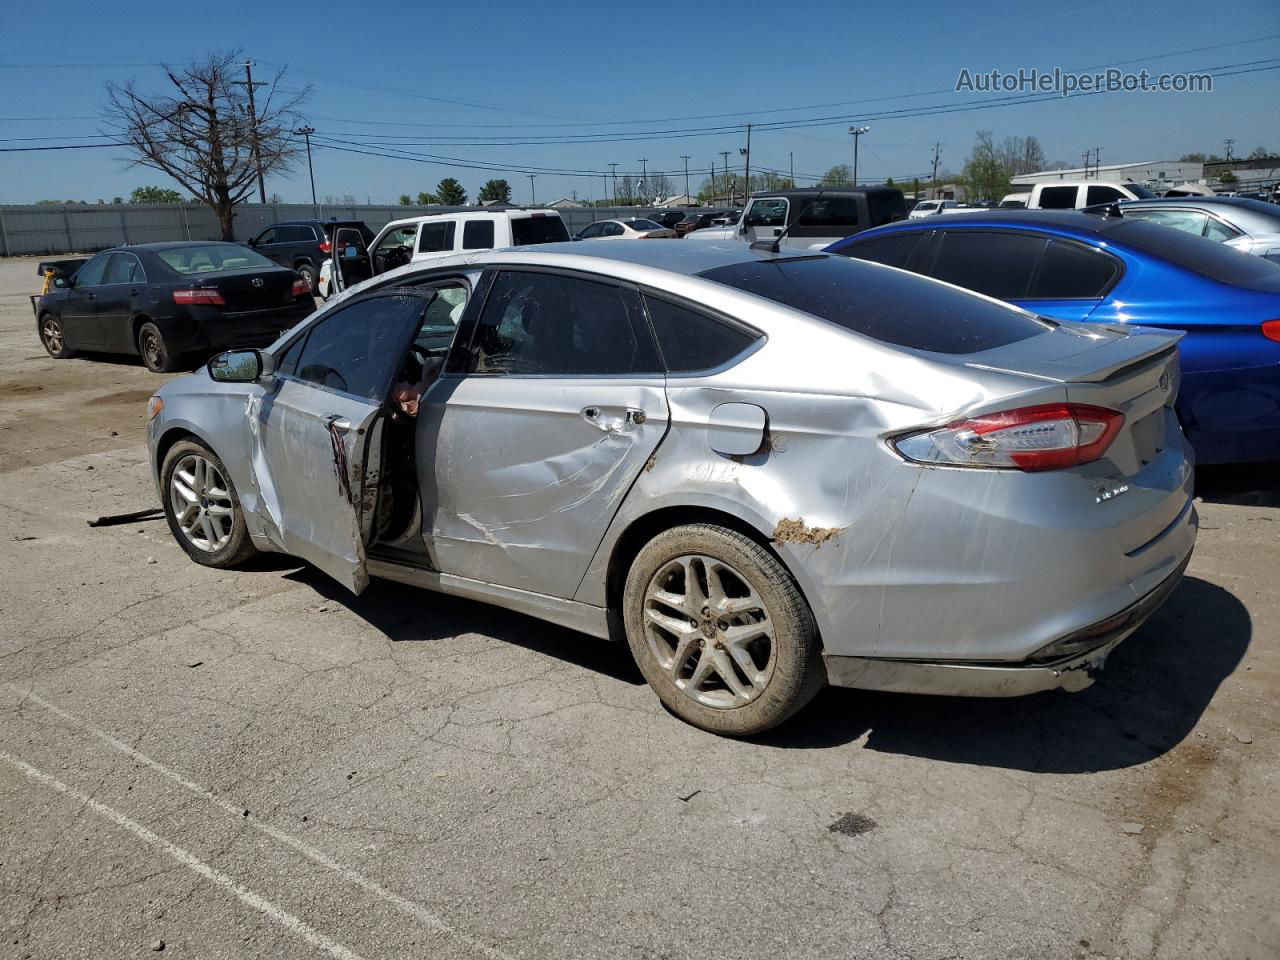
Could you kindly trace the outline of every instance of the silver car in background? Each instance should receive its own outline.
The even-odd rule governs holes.
[[[745,246],[573,243],[475,254],[407,266],[342,294],[266,350],[233,351],[159,389],[148,410],[152,466],[174,537],[196,562],[226,568],[263,549],[301,557],[358,593],[375,576],[501,605],[602,638],[625,638],[644,676],[671,711],[702,728],[739,737],[769,729],[801,708],[825,682],[853,688],[997,697],[1087,686],[1113,647],[1136,629],[1176,586],[1196,539],[1190,454],[1172,409],[1179,379],[1176,337],[1159,331],[1060,324],[914,274],[838,256],[760,253]]]

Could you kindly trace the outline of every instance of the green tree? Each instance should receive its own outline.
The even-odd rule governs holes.
[[[1218,178],[1220,182],[1225,185],[1231,185],[1237,183],[1237,177],[1229,169],[1221,173]]]
[[[477,198],[481,202],[492,202],[511,203],[512,191],[507,179],[489,179],[482,187]]]
[[[124,204],[124,198],[120,196],[116,196],[112,198],[111,204]]]
[[[439,202],[434,195],[421,190],[417,195],[417,205],[424,206]]]
[[[1010,177],[995,145],[990,131],[978,131],[974,146],[963,170],[963,181],[970,195],[970,199],[997,199],[1010,191]]]
[[[819,184],[821,186],[843,186],[851,184],[852,180],[852,171],[850,166],[846,164],[838,164],[828,169]]]
[[[888,177],[885,181],[884,186],[887,188],[895,188],[896,185],[892,177]]]
[[[399,198],[399,205],[411,205],[412,199],[409,194],[402,194]]]
[[[467,196],[465,191],[458,181],[451,177],[441,179],[438,185],[435,194],[441,204],[447,206],[461,206],[467,204]]]
[[[155,186],[140,186],[131,192],[128,202],[132,204],[173,204],[183,202],[183,197],[177,190]]]
[[[1258,160],[1267,159],[1273,155],[1268,149],[1263,146],[1258,146],[1249,153],[1247,159],[1252,160]]]

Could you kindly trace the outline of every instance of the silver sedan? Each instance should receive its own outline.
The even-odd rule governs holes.
[[[739,737],[769,729],[800,709],[825,682],[855,688],[998,697],[1087,686],[1111,650],[1143,622],[1176,585],[1196,539],[1190,454],[1172,409],[1179,381],[1176,337],[1159,331],[1062,324],[893,268],[832,255],[770,255],[734,245],[559,244],[412,264],[344,293],[264,350],[235,350],[160,388],[148,408],[151,461],[173,536],[196,563],[229,568],[261,550],[296,555],[358,592],[375,576],[497,604],[601,638],[625,638],[644,676],[671,711],[705,729]]]

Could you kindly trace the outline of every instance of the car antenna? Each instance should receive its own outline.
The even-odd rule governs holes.
[[[777,254],[780,253],[780,243],[785,239],[792,229],[808,211],[811,206],[823,195],[824,188],[819,187],[818,191],[801,210],[790,224],[779,234],[770,240],[755,241],[750,244],[750,249]],[[745,218],[745,209],[743,214]]]

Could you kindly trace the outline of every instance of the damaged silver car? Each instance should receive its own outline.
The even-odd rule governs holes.
[[[1111,650],[1145,620],[1177,584],[1196,539],[1190,453],[1172,410],[1178,386],[1177,337],[1158,331],[1057,323],[930,279],[850,258],[683,245],[561,245],[474,254],[407,266],[342,294],[265,350],[235,350],[160,388],[148,410],[152,466],[173,535],[195,562],[227,568],[262,550],[301,557],[358,593],[376,576],[496,604],[603,638],[625,638],[644,676],[671,711],[702,728],[739,737],[770,729],[800,709],[826,682],[853,688],[997,697],[1087,686]]]

